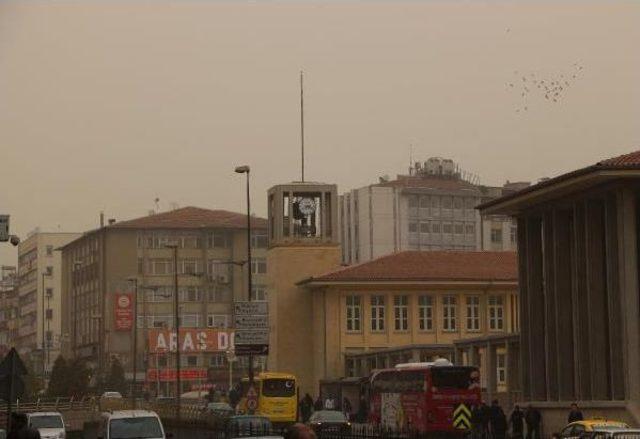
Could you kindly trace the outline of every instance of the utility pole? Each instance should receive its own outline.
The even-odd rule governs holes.
[[[181,379],[180,374],[181,370],[180,357],[180,336],[179,305],[178,282],[178,244],[169,244],[165,247],[173,249],[174,280],[174,323],[176,334],[176,400],[178,409],[177,410],[177,420],[180,421],[181,401]]]

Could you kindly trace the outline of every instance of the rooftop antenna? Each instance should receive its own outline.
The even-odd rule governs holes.
[[[300,74],[300,106],[301,128],[301,181],[304,182],[305,180],[305,176],[304,167],[305,163],[304,152],[304,102],[303,87],[303,72],[301,69]]]

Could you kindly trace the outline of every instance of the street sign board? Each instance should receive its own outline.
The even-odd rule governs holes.
[[[267,327],[262,329],[237,329],[235,332],[235,336],[234,343],[237,349],[237,345],[256,344],[269,344],[269,336]]]
[[[268,314],[268,307],[266,301],[241,301],[234,303],[234,315],[237,316],[265,315]]]
[[[242,330],[243,329],[253,329],[268,328],[268,315],[247,315],[249,316],[236,315],[234,318],[235,328]]]
[[[255,411],[258,407],[258,395],[254,387],[250,386],[247,392],[246,399],[247,397],[247,407],[251,412]]]
[[[262,355],[269,355],[269,344],[248,344],[246,345],[236,345],[234,351],[236,356]]]
[[[5,242],[9,240],[9,215],[0,215],[0,242]]]

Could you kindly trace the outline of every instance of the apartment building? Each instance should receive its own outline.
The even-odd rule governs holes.
[[[65,339],[62,330],[62,294],[61,255],[56,249],[81,235],[77,233],[42,232],[37,229],[28,234],[27,238],[18,245],[18,302],[19,326],[15,344],[19,353],[30,361],[37,373],[48,374],[56,358],[60,353]]]
[[[232,301],[247,299],[247,269],[253,271],[253,300],[266,300],[265,280],[267,236],[266,220],[252,217],[252,265],[247,267],[246,215],[227,211],[186,207],[122,222],[110,220],[108,225],[87,233],[62,248],[66,319],[64,331],[70,335],[68,355],[84,358],[101,374],[113,356],[119,358],[130,380],[133,376],[133,332],[137,333],[137,381],[144,382],[150,393],[173,396],[176,378],[175,345],[170,342],[174,328],[174,274],[177,269],[179,301],[182,391],[186,392],[213,382],[222,386],[228,383],[228,352],[233,344],[232,321]],[[196,347],[185,340],[207,340]],[[177,268],[174,263],[173,245],[177,246]]]
[[[18,335],[19,320],[18,319],[18,296],[16,266],[2,266],[0,269],[0,359],[9,351]]]
[[[342,261],[347,264],[363,262],[391,253],[405,250],[512,251],[516,249],[516,224],[512,219],[501,215],[481,216],[475,207],[484,202],[526,187],[529,183],[507,183],[501,187],[491,187],[479,185],[477,177],[460,169],[451,159],[431,158],[423,163],[417,162],[407,175],[398,175],[395,181],[383,176],[378,183],[352,190],[340,196],[340,238],[342,246]]]

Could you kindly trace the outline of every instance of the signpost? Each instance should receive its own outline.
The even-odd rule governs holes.
[[[234,307],[234,321],[236,330],[234,342],[235,348],[235,354],[239,356],[268,355],[269,345],[268,312],[267,302],[261,301],[248,301],[244,302],[235,302]]]

